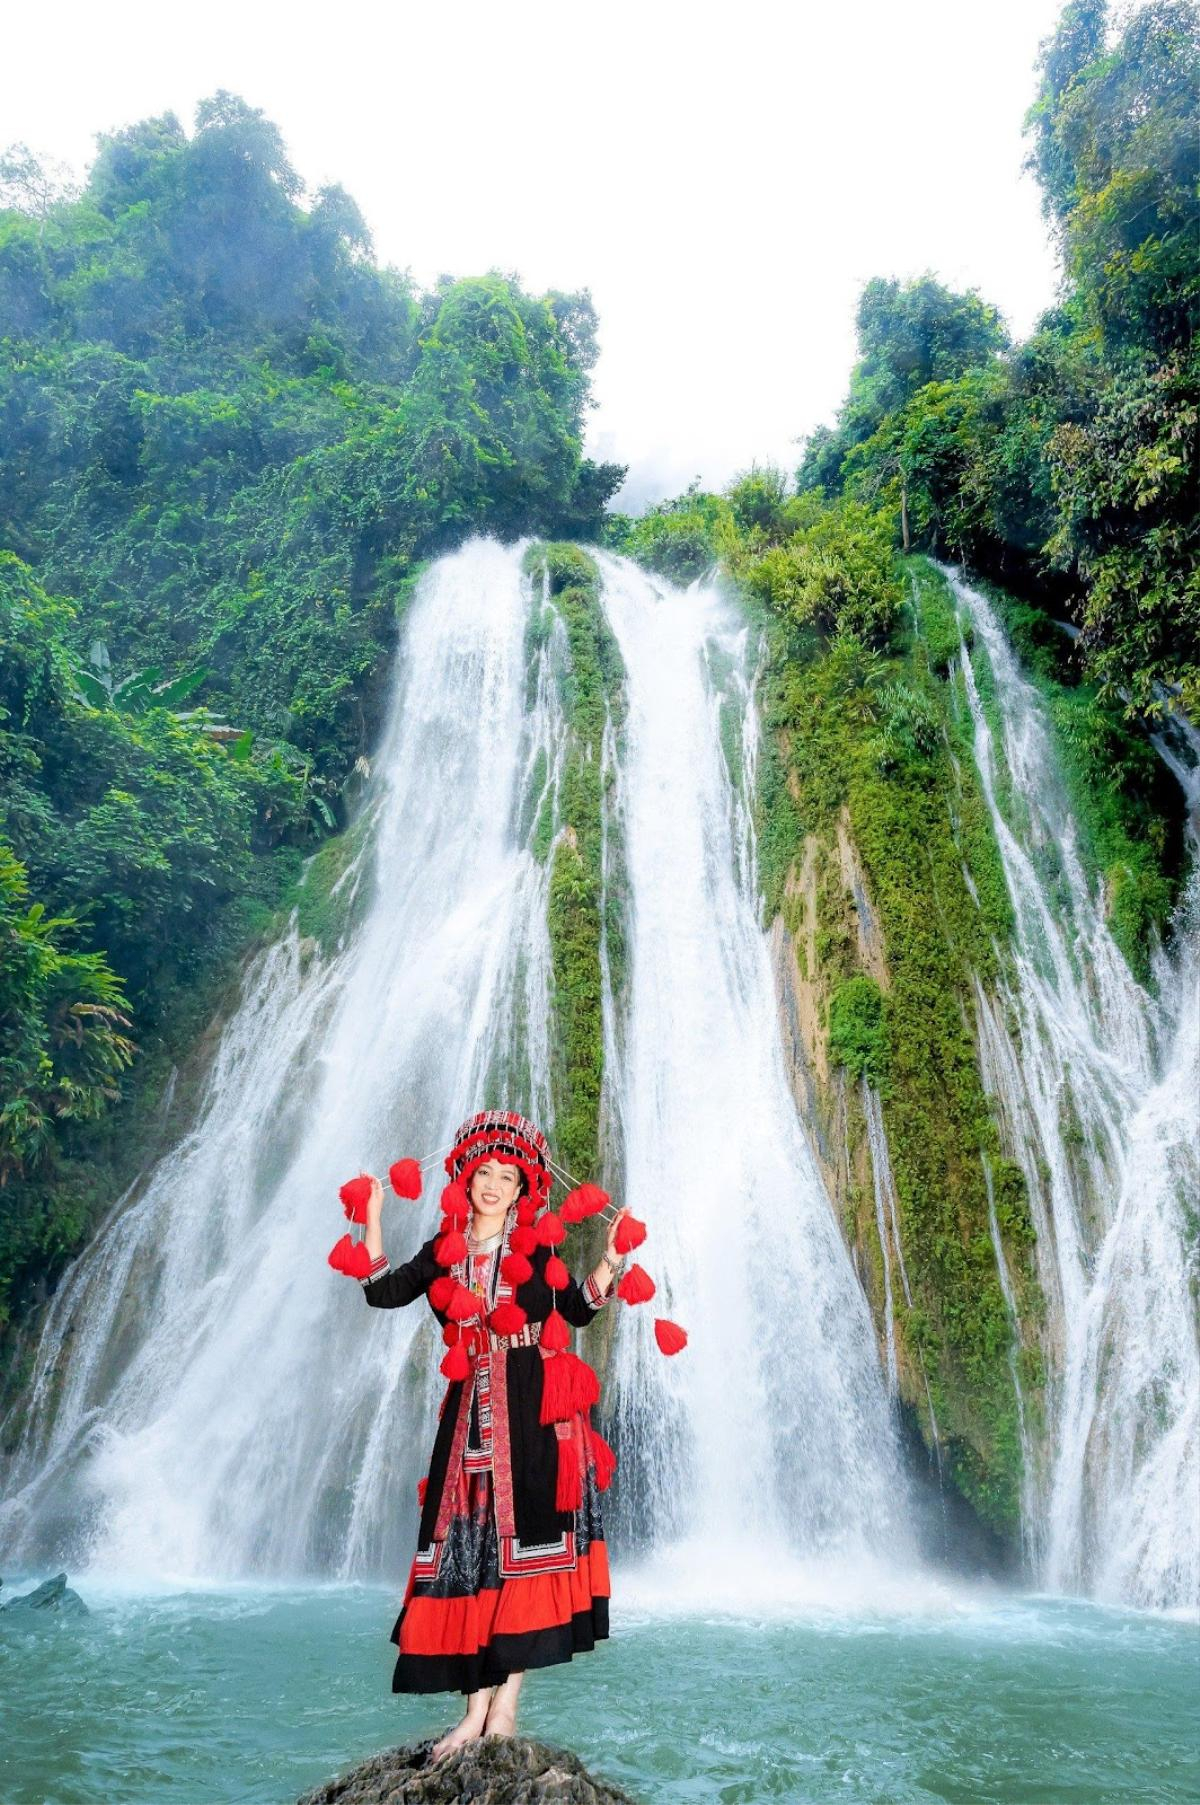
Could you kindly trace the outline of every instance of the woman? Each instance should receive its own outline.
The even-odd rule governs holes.
[[[432,1759],[475,1737],[515,1733],[517,1701],[525,1670],[569,1660],[608,1636],[609,1577],[600,1500],[616,1462],[590,1422],[590,1404],[599,1394],[592,1369],[570,1352],[540,1346],[543,1329],[553,1343],[567,1338],[561,1321],[584,1328],[608,1301],[624,1262],[612,1245],[624,1208],[612,1216],[602,1259],[580,1287],[554,1251],[563,1226],[545,1206],[553,1182],[545,1139],[531,1122],[513,1112],[482,1112],[461,1125],[445,1164],[452,1186],[461,1185],[469,1207],[462,1247],[448,1234],[429,1238],[410,1261],[392,1269],[382,1249],[382,1185],[374,1179],[367,1207],[366,1250],[373,1264],[361,1281],[368,1304],[390,1309],[426,1295],[452,1350],[443,1367],[467,1364],[467,1376],[449,1379],[427,1475],[417,1487],[422,1509],[416,1551],[401,1611],[390,1635],[399,1650],[391,1688],[397,1692],[460,1690],[468,1699],[462,1720],[433,1746]],[[472,1296],[476,1312],[465,1318],[460,1282]],[[508,1329],[524,1317],[515,1333],[497,1333],[493,1321]]]

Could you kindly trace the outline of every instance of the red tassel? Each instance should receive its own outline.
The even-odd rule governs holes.
[[[442,1329],[442,1338],[445,1346],[453,1346],[460,1338],[460,1328],[458,1324],[452,1321],[445,1324]]]
[[[389,1169],[389,1179],[394,1191],[398,1196],[410,1199],[416,1199],[421,1195],[422,1177],[421,1169],[417,1160],[410,1158],[404,1158],[392,1164]]]
[[[342,1269],[346,1275],[358,1279],[363,1279],[369,1275],[373,1263],[364,1240],[352,1244]]]
[[[455,1282],[453,1291],[444,1312],[454,1321],[460,1322],[468,1319],[476,1314],[479,1301],[475,1295],[459,1282]]]
[[[447,1379],[453,1381],[466,1379],[470,1370],[470,1363],[465,1349],[460,1342],[449,1349],[440,1364],[440,1370]]]
[[[655,1284],[643,1267],[634,1262],[619,1282],[617,1288],[619,1295],[630,1305],[650,1300],[655,1294],[656,1288]]]
[[[571,1355],[572,1364],[573,1398],[575,1408],[585,1415],[600,1399],[600,1386],[598,1376],[588,1362],[575,1355]],[[565,1354],[556,1358],[566,1358]]]
[[[512,1301],[506,1301],[494,1307],[487,1319],[490,1329],[496,1334],[505,1336],[516,1335],[523,1329],[528,1319],[526,1311],[519,1305]]]
[[[563,1315],[555,1307],[544,1320],[540,1338],[541,1345],[553,1352],[568,1348],[570,1341],[569,1328]]]
[[[574,1511],[580,1508],[582,1500],[582,1484],[577,1447],[574,1437],[569,1435],[558,1438],[558,1461],[556,1481],[555,1508],[561,1511]]]
[[[543,1426],[566,1419],[574,1414],[574,1381],[571,1366],[572,1355],[565,1351],[557,1353],[551,1358],[543,1361],[543,1388],[539,1416],[539,1420]]]
[[[417,1497],[419,1505],[423,1508],[425,1500],[428,1484],[428,1474],[418,1479],[417,1486]]]
[[[606,1491],[617,1465],[617,1459],[611,1447],[603,1437],[589,1423],[588,1428],[589,1443],[595,1467],[597,1488],[601,1491]]]
[[[610,1201],[610,1195],[593,1183],[584,1183],[570,1192],[562,1205],[561,1212],[565,1221],[575,1222],[606,1208]]]
[[[534,1229],[526,1224],[518,1224],[512,1231],[509,1241],[510,1248],[512,1252],[525,1256],[531,1255],[539,1244]]]
[[[368,1201],[372,1191],[373,1179],[368,1175],[362,1174],[344,1183],[339,1190],[339,1197],[342,1203],[346,1217],[353,1222],[360,1224],[366,1223]]]
[[[467,1257],[467,1249],[465,1236],[457,1230],[444,1234],[434,1243],[434,1259],[441,1265],[449,1267]]]
[[[347,1233],[338,1240],[327,1256],[329,1265],[336,1271],[346,1273],[346,1262],[354,1245],[351,1236]]]
[[[685,1346],[688,1340],[687,1333],[678,1325],[668,1319],[656,1318],[654,1324],[654,1332],[660,1350],[666,1355],[672,1355]]]
[[[544,1276],[546,1284],[553,1289],[563,1289],[567,1287],[570,1277],[569,1271],[564,1261],[556,1254],[551,1254],[545,1263]]]
[[[518,1201],[516,1207],[516,1220],[519,1225],[527,1227],[533,1225],[539,1206],[538,1200],[531,1196],[522,1196]],[[525,1249],[521,1251],[532,1251]]]
[[[501,1274],[505,1281],[514,1287],[518,1287],[527,1282],[532,1275],[533,1269],[530,1260],[521,1252],[509,1252],[501,1261]]]
[[[446,1312],[450,1299],[454,1293],[456,1282],[452,1275],[447,1273],[439,1276],[430,1283],[428,1290],[428,1297],[435,1308],[443,1313]]]
[[[561,1244],[565,1237],[566,1229],[559,1216],[552,1210],[548,1210],[540,1217],[533,1230],[536,1244],[553,1247]]]
[[[646,1240],[647,1232],[646,1224],[630,1215],[620,1218],[614,1237],[614,1249],[619,1254],[624,1254],[632,1251]]]
[[[452,1181],[444,1187],[441,1194],[440,1203],[443,1214],[457,1227],[464,1227],[470,1215],[470,1204],[466,1191],[460,1183]]]

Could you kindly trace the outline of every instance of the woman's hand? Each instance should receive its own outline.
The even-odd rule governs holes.
[[[612,1219],[609,1226],[606,1242],[607,1251],[614,1254],[614,1257],[620,1257],[615,1254],[614,1242],[618,1225],[621,1219],[630,1213],[630,1206],[623,1206]]]
[[[371,1176],[371,1190],[367,1204],[367,1223],[380,1221],[382,1215],[383,1187],[382,1183],[377,1177]]]

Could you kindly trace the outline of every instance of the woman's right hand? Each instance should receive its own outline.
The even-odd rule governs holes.
[[[367,1204],[367,1221],[379,1221],[382,1215],[383,1187],[382,1182],[376,1177],[371,1176],[371,1190]]]

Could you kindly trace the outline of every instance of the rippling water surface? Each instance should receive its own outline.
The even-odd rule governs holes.
[[[568,1666],[531,1673],[522,1692],[521,1732],[574,1748],[594,1772],[621,1784],[646,1805],[696,1805],[773,1800],[871,1805],[950,1800],[957,1805],[1154,1805],[1200,1798],[1197,1716],[1200,1641],[1194,1624],[1041,1597],[883,1590],[872,1604],[869,1575],[849,1611],[793,1590],[770,1616],[665,1604],[679,1589],[668,1575],[663,1595],[615,1567],[612,1640]],[[19,1633],[0,1616],[0,1797],[6,1805],[290,1805],[305,1789],[386,1747],[443,1730],[459,1715],[457,1695],[399,1698],[389,1692],[395,1595],[379,1588],[343,1587],[122,1592],[75,1579],[92,1615]],[[6,1574],[5,1594],[17,1594],[39,1577]]]

